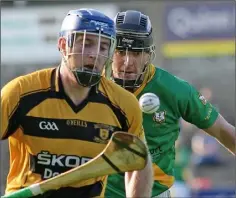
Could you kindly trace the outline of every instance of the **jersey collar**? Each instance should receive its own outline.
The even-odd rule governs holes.
[[[141,85],[134,93],[135,96],[139,95],[146,86],[152,79],[155,74],[156,70],[156,68],[153,64],[149,64],[147,70],[146,75],[145,73],[144,79]]]
[[[52,70],[51,77],[51,91],[58,92],[59,92],[59,70],[60,66],[57,67]]]

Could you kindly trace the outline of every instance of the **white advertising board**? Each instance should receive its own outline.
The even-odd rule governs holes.
[[[59,52],[57,48],[57,43],[58,35],[61,25],[63,19],[66,15],[68,11],[72,9],[85,8],[91,8],[96,9],[102,12],[112,18],[115,16],[118,10],[116,6],[112,4],[74,4],[74,5],[31,7],[2,8],[1,13],[1,62],[3,65],[32,64],[41,64],[55,62],[59,62],[60,58]]]

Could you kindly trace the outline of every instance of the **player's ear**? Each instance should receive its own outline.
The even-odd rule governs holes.
[[[145,62],[146,62],[150,61],[151,57],[151,52],[146,52],[144,58],[145,58]]]
[[[58,40],[58,50],[66,56],[66,39],[64,37],[60,37]]]

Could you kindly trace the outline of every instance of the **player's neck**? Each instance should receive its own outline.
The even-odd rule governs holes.
[[[64,90],[67,96],[72,100],[75,105],[79,105],[81,102],[87,98],[89,93],[90,89],[89,87],[84,87],[78,84],[78,83],[72,73],[64,66],[63,65],[60,69],[60,74]]]

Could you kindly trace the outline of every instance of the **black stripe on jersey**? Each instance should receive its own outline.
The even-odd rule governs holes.
[[[19,102],[14,108],[9,117],[9,121],[8,126],[2,138],[3,140],[8,138],[10,135],[8,134],[11,134],[18,128],[19,124],[19,117],[16,113],[16,111],[19,105]]]
[[[65,99],[64,98],[61,94],[57,93],[59,92],[54,92],[50,90],[40,90],[36,93],[29,94],[21,98],[19,105],[19,106],[10,119],[8,130],[4,138],[5,139],[14,133],[15,131],[19,126],[21,124],[24,129],[24,133],[28,134],[29,135],[36,135],[32,133],[34,132],[32,131],[38,130],[39,130],[38,125],[34,125],[34,128],[31,128],[32,126],[32,122],[26,119],[31,119],[24,116],[34,107],[38,105],[46,99],[51,98]],[[112,109],[120,123],[122,127],[123,128],[116,128],[116,130],[128,131],[128,127],[125,115],[116,107],[110,103],[110,101],[101,94],[95,94],[90,98],[91,102],[105,103],[106,104]],[[71,134],[67,135],[69,133],[59,135],[57,132],[58,138],[71,138]],[[73,138],[81,138],[85,140],[91,139],[89,138],[93,136],[86,137],[82,137],[77,135]],[[43,134],[41,130],[36,134],[39,134],[35,136],[39,136],[46,137],[44,132]],[[48,137],[55,138],[52,132]],[[84,128],[78,129],[82,131],[88,131]],[[68,126],[66,129],[62,125],[61,129],[63,129],[68,130]],[[30,131],[26,130],[30,128],[33,129]],[[41,121],[45,120],[46,119],[42,118]]]
[[[53,69],[53,70],[51,74],[51,91],[55,91],[56,89],[56,74],[57,68]]]
[[[35,91],[26,93],[23,95],[21,97],[18,108],[16,110],[10,118],[9,121],[8,129],[3,138],[4,139],[5,139],[12,135],[16,130],[22,122],[22,118],[34,107],[41,103],[43,101],[48,98],[58,98],[59,96],[56,92],[52,92],[49,87],[46,89],[37,90]]]
[[[99,91],[98,92],[98,93],[91,98],[90,101],[96,103],[100,103],[105,104],[110,107],[116,116],[120,123],[122,128],[121,130],[124,131],[128,131],[129,128],[128,121],[124,112],[122,112],[122,110],[118,107],[117,107],[113,104],[111,102],[106,96]]]
[[[86,126],[72,126],[67,124],[68,119],[58,119],[40,118],[36,117],[26,116],[21,124],[24,129],[24,134],[37,137],[51,138],[60,139],[75,139],[93,142],[95,142],[96,138],[100,138],[100,128],[95,127],[95,123],[86,121]],[[107,129],[110,135],[106,138],[109,140],[113,132],[121,130],[121,129],[117,127],[113,127],[112,131]],[[106,143],[106,141],[103,142]]]
[[[42,92],[46,92],[50,90],[50,87],[45,89],[36,90],[22,94],[20,97],[21,99],[20,99],[19,103],[15,106],[9,117],[8,129],[7,127],[5,134],[2,138],[2,139],[6,139],[15,132],[18,127],[19,127],[20,123],[20,118],[22,114],[21,114],[19,109],[20,109],[22,98],[24,98],[24,97],[34,93]]]

